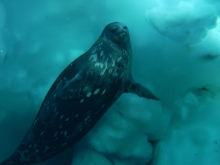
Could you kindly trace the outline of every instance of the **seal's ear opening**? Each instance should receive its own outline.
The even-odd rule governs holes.
[[[113,22],[115,23],[111,23],[107,25],[103,31],[102,35],[100,36],[104,37],[104,36],[113,43],[117,45],[127,45],[130,41],[129,32],[127,26],[122,23],[118,22]]]

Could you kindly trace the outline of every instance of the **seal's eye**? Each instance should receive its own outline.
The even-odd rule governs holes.
[[[111,33],[115,33],[115,32],[117,28],[118,27],[113,27],[110,29]]]

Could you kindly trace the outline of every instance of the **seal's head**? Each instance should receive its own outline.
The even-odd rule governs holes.
[[[113,22],[115,23],[111,23],[106,26],[102,33],[101,37],[105,37],[104,36],[111,42],[117,45],[121,46],[125,46],[130,43],[130,39],[129,32],[127,26],[122,23],[118,22]]]

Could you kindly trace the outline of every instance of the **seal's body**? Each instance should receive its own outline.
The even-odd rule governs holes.
[[[127,27],[124,24],[115,22],[106,26],[100,37],[88,51],[75,60],[60,74],[51,87],[46,96],[34,121],[31,127],[21,143],[13,155],[3,162],[0,165],[12,165],[35,164],[46,160],[72,146],[85,136],[114,102],[117,100],[122,93],[129,92],[135,93],[142,97],[158,100],[149,90],[134,81],[131,74],[132,53],[129,34]]]

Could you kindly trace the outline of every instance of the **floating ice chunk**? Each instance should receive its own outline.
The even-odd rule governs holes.
[[[203,4],[194,3],[186,1],[180,1],[182,2],[175,6],[161,6],[153,8],[151,11],[147,12],[145,16],[149,23],[160,33],[173,41],[181,43],[186,44],[194,45],[204,40],[208,33],[208,31],[216,27],[217,17],[215,10],[210,6]]]

